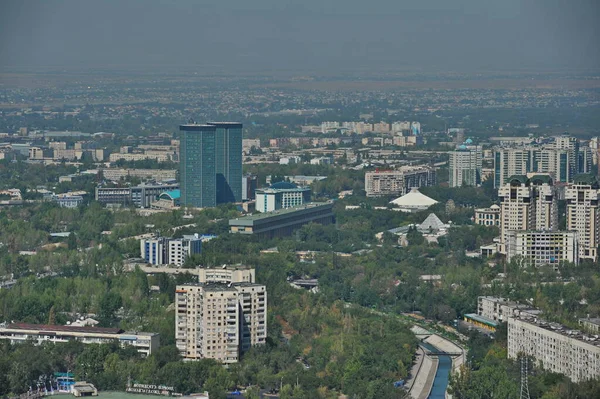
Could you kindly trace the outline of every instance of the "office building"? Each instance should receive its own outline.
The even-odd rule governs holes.
[[[159,183],[143,183],[137,186],[129,187],[96,187],[95,192],[95,200],[105,205],[109,204],[113,205],[130,206],[145,208],[149,208],[151,204],[159,200],[160,195],[165,192],[179,189],[179,183]]]
[[[600,341],[594,336],[589,336],[578,331],[568,328],[556,323],[550,323],[535,317],[523,315],[508,318],[508,358],[517,359],[519,355],[523,354],[534,357],[538,366],[550,372],[564,374],[574,382],[579,382],[600,377]]]
[[[463,144],[453,151],[449,151],[449,184],[451,187],[470,186],[477,186],[481,184],[482,156],[482,150],[480,146],[468,146]]]
[[[182,206],[202,208],[216,206],[217,202],[216,151],[216,133],[217,129],[216,125],[188,124],[179,126],[181,132],[180,143],[180,170],[181,202]],[[241,186],[241,173],[239,178]]]
[[[475,224],[487,226],[500,226],[501,212],[501,208],[497,205],[493,205],[489,208],[479,208],[475,209]]]
[[[374,197],[390,195],[403,195],[409,192],[412,188],[416,188],[428,186],[432,186],[436,184],[436,172],[432,168],[424,166],[419,166],[415,167],[409,166],[402,166],[399,170],[387,171],[381,171],[367,172],[365,175],[365,189],[367,197]]]
[[[247,234],[255,235],[261,238],[271,239],[277,237],[289,236],[296,230],[309,223],[316,223],[327,225],[334,223],[333,205],[332,201],[321,203],[309,203],[296,207],[290,208],[264,213],[256,214],[229,220],[230,230],[231,233]]]
[[[145,180],[164,181],[176,179],[176,170],[148,169],[114,169],[102,169],[101,171],[104,179],[112,181],[118,181],[130,177],[139,178]]]
[[[308,187],[298,187],[296,184],[287,182],[279,182],[272,184],[269,188],[263,189],[258,189],[255,191],[256,201],[256,210],[264,213],[281,209],[285,209],[299,206],[309,202],[311,198],[311,189]]]
[[[507,235],[506,248],[507,261],[509,262],[518,256],[522,264],[536,267],[548,265],[557,266],[567,263],[579,264],[578,233],[573,231],[531,231],[509,231]]]
[[[246,282],[236,282],[226,283],[207,282],[181,285],[176,286],[176,315],[175,319],[176,329],[176,345],[184,359],[195,360],[205,358],[210,358],[229,364],[238,362],[242,354],[255,345],[262,345],[266,342],[267,330],[267,294],[265,285]]]
[[[127,332],[119,328],[106,328],[83,326],[73,326],[47,325],[18,323],[0,324],[0,339],[5,339],[14,344],[33,341],[36,344],[41,344],[45,342],[62,343],[73,340],[85,344],[96,344],[116,342],[122,347],[132,346],[142,355],[147,356],[155,352],[160,346],[159,334],[146,332]]]
[[[572,184],[565,189],[565,198],[567,202],[567,219],[566,226],[567,230],[576,231],[579,233],[579,259],[591,259],[596,262],[598,255],[597,250],[600,243],[600,212],[599,208],[600,192],[598,182],[594,176],[590,175],[579,175]]]
[[[234,122],[211,122],[207,124],[216,127],[215,146],[216,196],[217,204],[221,203],[242,202],[242,124]]]
[[[257,176],[255,175],[248,174],[242,177],[242,201],[249,201],[255,199],[255,192],[257,188]]]

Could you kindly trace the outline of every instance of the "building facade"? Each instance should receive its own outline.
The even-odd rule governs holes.
[[[255,191],[256,201],[256,209],[261,212],[269,212],[281,209],[285,209],[299,206],[309,202],[311,198],[311,189],[308,187],[299,187],[292,183],[283,182],[273,183],[270,188],[264,189],[258,189]]]
[[[489,208],[479,208],[475,209],[475,224],[487,226],[500,226],[501,212],[501,208],[497,205],[493,205]]]
[[[591,259],[596,262],[598,255],[598,246],[600,243],[600,212],[599,208],[600,194],[599,185],[594,176],[588,175],[582,175],[577,178],[572,185],[568,186],[565,191],[565,198],[567,202],[567,229],[579,232],[579,257],[583,259]]]
[[[564,374],[574,382],[579,382],[600,377],[600,341],[595,337],[585,335],[578,331],[572,330],[555,323],[549,323],[535,317],[520,316],[508,318],[508,357],[515,360],[521,353],[534,357],[537,364],[546,370],[556,373]]]
[[[578,233],[573,231],[531,231],[509,231],[507,236],[506,247],[506,254],[508,262],[519,256],[524,264],[537,267],[546,265],[557,266],[567,263],[578,264],[579,260]]]
[[[477,186],[481,184],[482,156],[482,150],[480,146],[471,146],[461,145],[454,151],[449,151],[449,184],[451,187],[470,186]]]
[[[158,266],[163,265],[171,265],[182,266],[189,256],[201,253],[203,238],[197,234],[192,235],[185,235],[178,239],[162,237],[140,240],[140,249],[141,257],[146,263]]]
[[[180,170],[181,202],[182,206],[202,208],[216,206],[217,202],[216,153],[216,133],[217,129],[215,125],[187,124],[179,127],[181,133],[180,140]]]
[[[255,192],[257,188],[257,176],[249,174],[242,177],[242,201],[249,201],[255,199]]]
[[[167,191],[179,190],[179,183],[167,183],[163,184],[143,184],[132,187],[96,187],[95,192],[95,200],[105,205],[112,204],[110,205],[132,206],[144,208],[150,207],[152,203],[158,201],[161,194]]]
[[[311,222],[326,225],[334,223],[333,205],[333,201],[322,203],[308,203],[301,206],[271,212],[252,215],[229,220],[230,230],[231,233],[248,234],[256,235],[261,238],[272,238],[292,235],[294,231]]]
[[[147,356],[158,350],[160,344],[159,333],[137,332],[127,332],[118,328],[106,328],[82,326],[76,326],[44,325],[20,323],[7,324],[0,325],[0,339],[10,340],[12,344],[26,342],[32,339],[35,344],[40,344],[44,342],[61,343],[67,342],[72,340],[80,342],[84,344],[96,344],[103,343],[118,342],[121,347],[133,346],[142,355]]]
[[[193,360],[208,358],[214,359],[227,364],[238,362],[241,355],[255,345],[262,345],[266,342],[267,330],[266,310],[267,306],[266,286],[253,283],[231,283],[227,284],[211,282],[177,285],[175,302],[176,308],[176,344],[183,358]]]
[[[216,130],[215,143],[216,193],[216,197],[217,204],[221,203],[242,202],[242,124],[234,122],[212,122],[207,124],[215,126]]]
[[[367,197],[374,197],[392,195],[404,195],[413,188],[432,186],[436,184],[436,172],[432,168],[426,167],[408,167],[404,166],[398,170],[388,171],[381,171],[367,172],[365,175],[365,189]]]

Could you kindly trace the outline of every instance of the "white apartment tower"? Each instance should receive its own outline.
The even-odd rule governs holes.
[[[536,175],[529,179],[523,175],[511,177],[509,182],[505,184],[500,188],[498,193],[500,201],[500,223],[501,241],[500,252],[506,254],[506,247],[509,237],[509,232],[533,230],[538,231],[556,231],[558,227],[558,204],[557,191],[550,177],[546,175]]]
[[[596,261],[598,256],[598,246],[600,243],[600,211],[599,206],[600,192],[597,180],[592,175],[582,175],[577,178],[573,184],[566,188],[565,194],[565,198],[567,202],[567,229],[579,232],[579,257]]]
[[[500,221],[501,247],[499,252],[506,253],[505,247],[508,237],[508,231],[530,230],[535,228],[535,215],[536,217],[535,207],[536,191],[525,176],[513,176],[510,181],[500,188],[498,194],[500,202],[501,214]]]
[[[451,187],[470,186],[478,186],[481,182],[482,158],[482,151],[481,146],[473,146],[461,145],[455,150],[449,152],[449,183]]]

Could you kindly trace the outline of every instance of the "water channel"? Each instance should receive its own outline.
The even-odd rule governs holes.
[[[444,399],[446,390],[449,382],[449,378],[450,372],[452,365],[452,360],[450,356],[442,355],[438,356],[439,360],[438,367],[430,394],[428,397],[430,399]],[[421,345],[430,351],[439,352],[440,350],[429,344],[422,341]]]

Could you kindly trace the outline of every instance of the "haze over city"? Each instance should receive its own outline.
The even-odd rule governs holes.
[[[206,73],[250,73],[315,72],[330,75],[351,72],[374,74],[382,72],[454,72],[465,73],[503,71],[594,70],[600,65],[599,28],[600,6],[595,0],[520,1],[442,0],[405,1],[387,0],[346,0],[164,1],[157,0],[101,1],[75,0],[39,1],[3,1],[0,7],[0,67],[4,70],[18,68],[114,69],[129,68],[158,72],[187,67]]]

